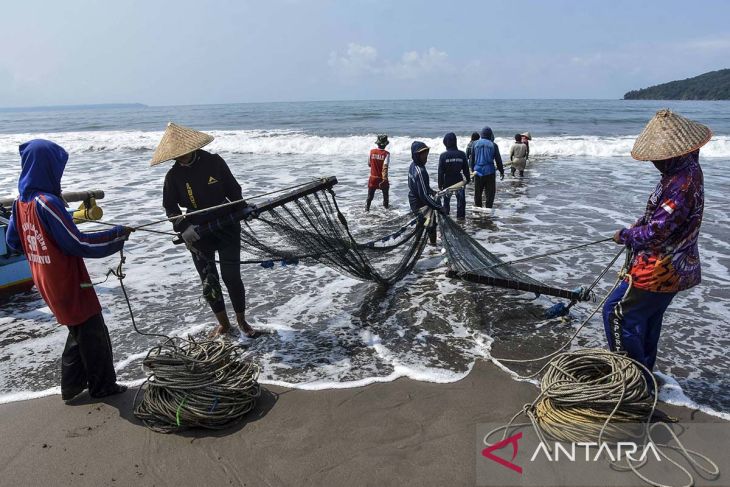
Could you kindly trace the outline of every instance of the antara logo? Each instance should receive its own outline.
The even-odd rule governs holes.
[[[522,438],[523,434],[524,433],[521,432],[498,442],[482,450],[482,455],[487,458],[496,462],[503,466],[512,470],[520,474],[523,472],[522,468],[512,462],[516,457],[519,449],[518,441]],[[496,455],[492,452],[503,448],[508,445],[512,445],[512,456],[511,461],[506,460]]]

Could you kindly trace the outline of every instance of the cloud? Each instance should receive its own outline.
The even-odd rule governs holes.
[[[422,52],[414,51],[404,52],[399,59],[381,59],[375,47],[367,45],[362,45],[355,43],[349,43],[344,53],[331,52],[329,57],[328,64],[339,76],[358,78],[365,76],[374,76],[385,77],[400,80],[410,80],[438,73],[448,72],[451,67],[447,53],[432,47]]]

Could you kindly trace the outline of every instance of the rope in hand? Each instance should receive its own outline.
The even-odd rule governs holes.
[[[221,338],[197,340],[190,336],[186,339],[155,333],[147,333],[139,330],[124,282],[125,275],[123,269],[126,259],[122,249],[118,266],[107,273],[118,278],[135,332],[144,336],[164,338],[163,342],[150,350],[143,361],[143,368],[149,372],[148,378],[138,389],[134,399],[134,415],[153,431],[168,433],[192,427],[200,427],[210,429],[222,429],[239,420],[255,407],[256,399],[261,395],[258,382],[259,366],[245,355],[245,350],[240,344],[227,341]],[[142,399],[137,401],[141,393]]]

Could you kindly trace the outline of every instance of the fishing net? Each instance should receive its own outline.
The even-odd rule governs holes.
[[[244,261],[272,265],[275,260],[287,264],[303,261],[318,262],[357,279],[377,282],[384,285],[391,285],[409,273],[421,255],[431,230],[436,223],[436,213],[426,208],[416,214],[408,213],[353,235],[346,219],[338,207],[333,187],[338,181],[333,177],[305,184],[261,203],[244,206],[233,211],[226,216],[199,227],[200,234],[230,231],[239,227]],[[579,290],[570,291],[548,286],[516,270],[485,249],[448,216],[438,215],[444,247],[448,255],[449,276],[489,285],[579,300],[581,296]]]
[[[420,256],[428,238],[427,231],[434,223],[430,211],[397,216],[389,221],[379,223],[377,227],[378,237],[372,229],[353,234],[346,219],[339,209],[332,186],[337,182],[336,178],[328,178],[299,187],[292,191],[260,203],[242,208],[199,228],[200,234],[230,231],[240,223],[240,236],[242,244],[242,261],[259,262],[266,267],[277,261],[287,264],[293,264],[303,261],[318,262],[357,279],[376,282],[388,286],[401,279],[410,272]]]
[[[524,291],[564,298],[574,301],[584,300],[585,296],[581,289],[567,290],[549,286],[519,271],[485,249],[458,224],[447,216],[441,216],[439,220],[443,242],[448,258],[448,276],[491,286]]]

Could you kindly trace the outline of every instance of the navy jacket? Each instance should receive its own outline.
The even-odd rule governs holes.
[[[460,182],[465,179],[467,183],[470,182],[470,173],[466,154],[462,151],[458,150],[456,135],[453,133],[447,133],[444,137],[443,142],[447,150],[440,155],[438,170],[438,186],[441,190]]]
[[[430,187],[428,173],[424,166],[417,162],[417,152],[426,146],[422,142],[416,141],[411,145],[412,159],[413,161],[410,166],[408,179],[409,195],[408,194],[411,211],[415,212],[424,206],[428,206],[434,209],[438,210],[442,207],[433,199],[434,192]]]

